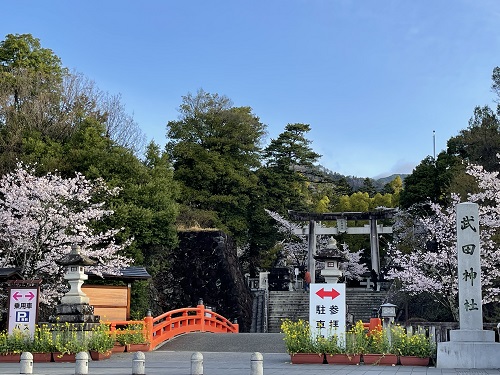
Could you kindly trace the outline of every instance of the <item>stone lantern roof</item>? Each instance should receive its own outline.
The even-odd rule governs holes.
[[[345,256],[341,253],[337,246],[337,241],[332,237],[330,237],[329,241],[326,247],[322,249],[318,250],[318,252],[314,255],[313,256],[316,260],[325,262],[326,261],[331,260],[344,261],[346,260]]]
[[[80,253],[80,247],[76,245],[72,245],[71,252],[56,262],[58,264],[64,266],[76,265],[87,266],[91,266],[96,264],[97,262],[89,257]]]

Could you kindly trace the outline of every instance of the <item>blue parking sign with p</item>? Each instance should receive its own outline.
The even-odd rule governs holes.
[[[17,280],[9,282],[9,297],[8,320],[8,330],[9,334],[13,334],[15,330],[20,330],[23,332],[29,332],[30,336],[34,337],[37,317],[39,297],[39,288],[40,280],[24,280],[20,281]]]
[[[29,311],[16,311],[16,316],[15,321],[18,323],[26,323],[30,321],[29,316]]]

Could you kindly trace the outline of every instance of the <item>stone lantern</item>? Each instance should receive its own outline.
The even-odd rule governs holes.
[[[389,325],[394,323],[394,320],[396,316],[396,312],[397,306],[393,304],[389,303],[385,303],[380,306],[380,311],[381,311],[380,315],[383,321],[383,327],[385,328],[389,327]]]
[[[80,247],[75,245],[71,247],[71,252],[55,263],[66,267],[66,272],[64,277],[68,282],[70,286],[70,290],[61,298],[61,304],[56,307],[56,319],[58,322],[83,323],[98,323],[100,317],[94,315],[94,307],[89,305],[89,299],[81,288],[84,282],[88,277],[84,272],[85,266],[90,266],[97,263],[87,256],[80,254]]]
[[[380,306],[380,315],[382,319],[382,325],[383,327],[386,331],[388,336],[388,340],[391,345],[392,342],[392,334],[390,328],[391,324],[393,324],[396,316],[396,312],[397,306],[393,304],[389,303],[385,303]]]
[[[393,304],[389,303],[385,303],[380,306],[381,312],[381,314],[380,314],[382,318],[390,318],[392,321],[393,323],[395,316],[396,318],[396,310],[397,306]]]
[[[320,249],[313,257],[318,261],[324,262],[325,268],[321,270],[321,274],[325,279],[327,283],[337,283],[339,278],[343,275],[343,272],[341,271],[339,266],[340,262],[345,261],[345,257],[341,254],[337,246],[337,241],[331,236],[327,245],[324,249]]]

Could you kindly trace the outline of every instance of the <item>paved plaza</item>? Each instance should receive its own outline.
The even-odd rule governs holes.
[[[444,375],[448,374],[467,375],[491,374],[500,375],[500,369],[488,369],[484,370],[478,369],[471,370],[463,369],[438,369],[430,367],[384,366],[354,365],[295,365],[290,363],[290,357],[283,353],[263,353],[265,375],[303,375],[307,374],[370,375],[390,375],[394,374],[401,375]],[[203,357],[203,375],[251,375],[250,362],[253,353],[235,352],[228,353],[222,352],[204,352]],[[155,351],[146,354],[145,374],[150,375],[191,375],[191,360],[192,352]],[[90,361],[88,375],[123,375],[132,374],[132,362],[134,353],[113,354],[112,359],[101,361]],[[35,363],[33,374],[44,375],[75,375],[75,363]],[[0,374],[9,375],[19,374],[20,367],[18,363],[8,364],[0,362]]]
[[[484,375],[488,374],[500,375],[500,369],[437,369],[432,367],[350,365],[298,365],[290,363],[290,357],[285,351],[282,334],[251,334],[247,333],[231,334],[193,333],[183,335],[169,341],[153,352],[145,352],[145,374],[150,375],[191,375],[191,357],[196,351],[203,354],[203,375],[251,375],[251,360],[253,352],[260,352],[263,356],[264,375],[313,375],[320,374],[357,375],[448,375]],[[114,353],[110,359],[102,361],[89,361],[89,375],[125,375],[132,374],[132,362],[134,358],[134,353]],[[42,375],[75,375],[75,363],[34,363],[33,374]],[[20,373],[20,363],[0,363],[0,375],[11,375]]]

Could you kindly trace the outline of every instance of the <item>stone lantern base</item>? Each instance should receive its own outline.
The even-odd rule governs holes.
[[[56,315],[55,319],[59,322],[63,323],[67,322],[72,323],[99,323],[100,319],[100,316],[94,315],[94,307],[88,304],[61,304],[56,307]]]
[[[93,331],[100,323],[100,316],[94,314],[94,307],[88,304],[83,303],[79,304],[61,304],[56,307],[56,315],[50,318],[49,322],[55,324],[64,324],[66,323],[78,325],[78,330],[87,331]]]

